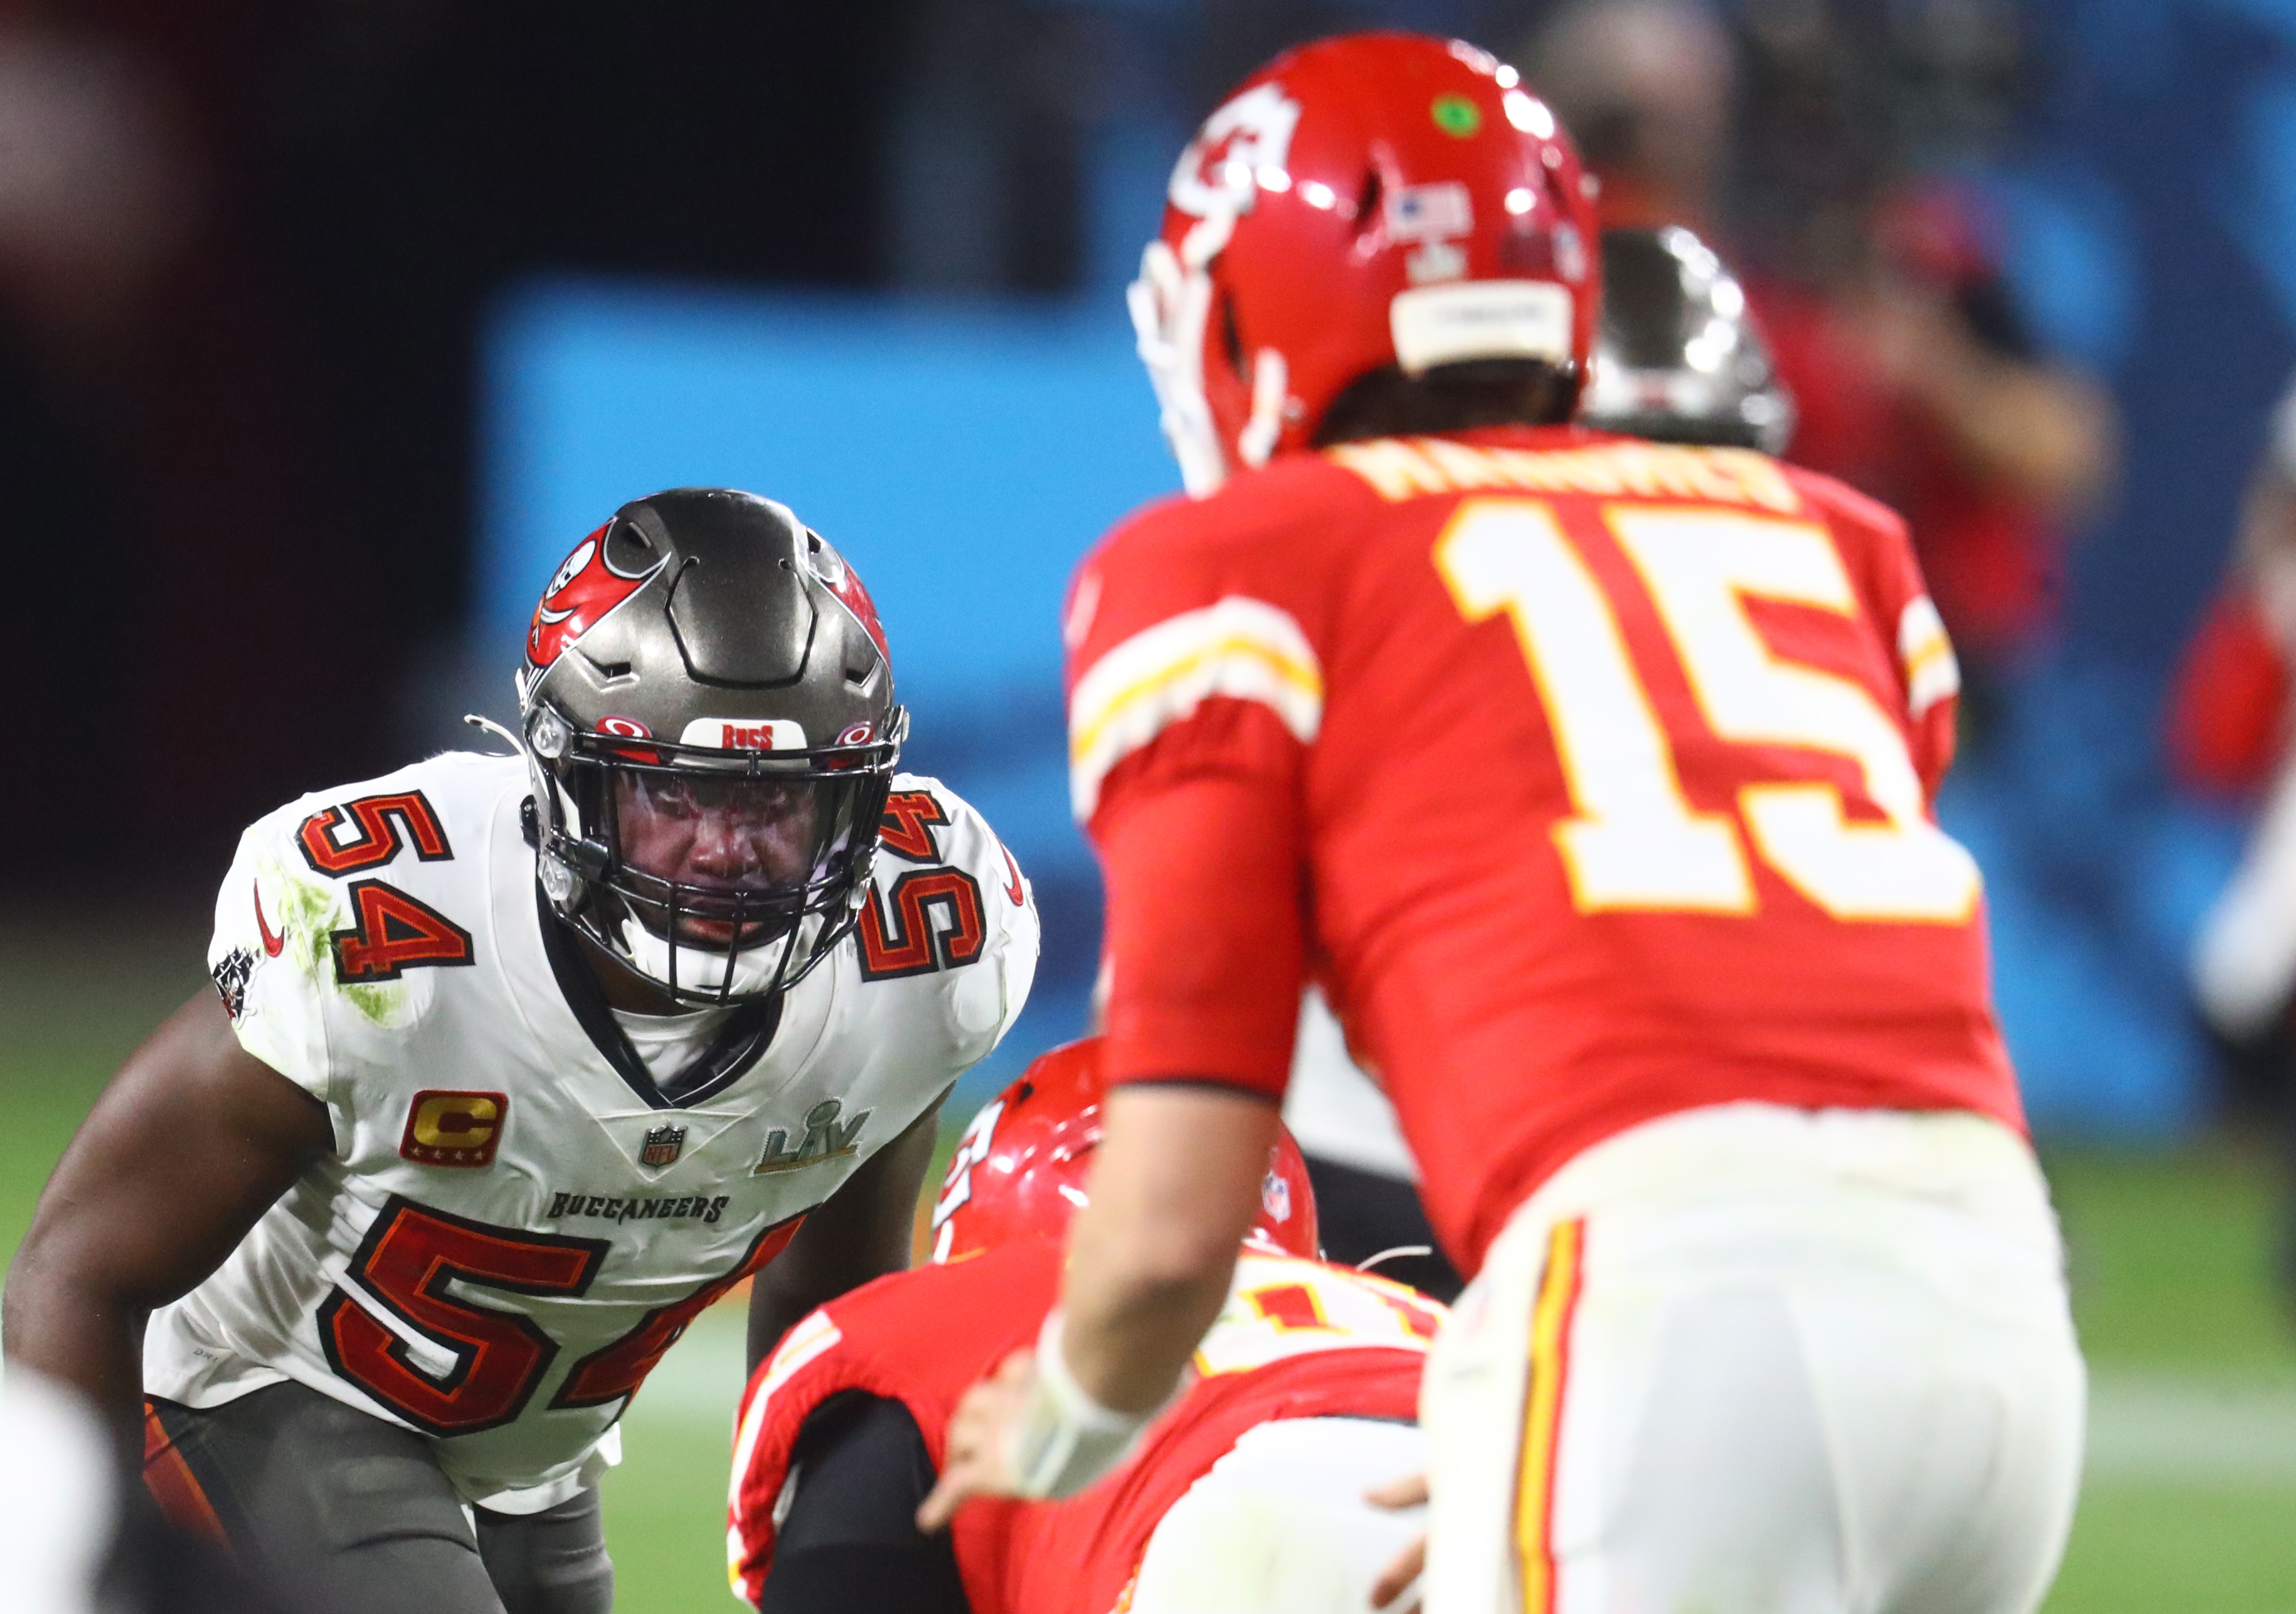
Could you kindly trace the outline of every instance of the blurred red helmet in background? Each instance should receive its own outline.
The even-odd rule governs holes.
[[[1206,120],[1173,171],[1161,235],[1147,248],[1128,301],[1169,440],[1191,494],[1210,494],[1231,472],[1308,446],[1327,409],[1350,381],[1389,365],[1414,376],[1437,365],[1486,359],[1534,359],[1583,373],[1595,334],[1600,282],[1594,206],[1571,140],[1511,67],[1467,43],[1399,32],[1365,32],[1311,44],[1279,57],[1247,81]]]
[[[960,1141],[932,1214],[933,1262],[959,1261],[1017,1239],[1062,1240],[1075,1211],[1085,1204],[1091,1155],[1101,1138],[1101,1039],[1095,1036],[1061,1046],[1038,1057],[1018,1079],[977,1113]],[[1315,1258],[1320,1254],[1314,1199],[1303,1159],[1292,1137],[1281,1125],[1261,1186],[1259,1210],[1244,1242],[1266,1252]]]

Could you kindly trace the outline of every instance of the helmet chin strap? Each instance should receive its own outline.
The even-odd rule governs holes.
[[[794,944],[785,930],[757,945],[732,953],[693,946],[677,946],[676,987],[678,990],[709,992],[728,990],[736,996],[763,993],[786,982],[791,963],[801,964],[808,959],[824,920],[817,914],[807,914],[799,921]],[[672,942],[652,930],[633,916],[627,915],[619,922],[619,934],[626,958],[644,976],[668,989],[671,985]]]
[[[1282,436],[1283,413],[1288,385],[1288,366],[1280,350],[1263,347],[1255,356],[1250,417],[1238,438],[1238,454],[1243,463],[1255,469],[1267,463]]]

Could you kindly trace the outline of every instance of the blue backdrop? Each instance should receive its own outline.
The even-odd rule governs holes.
[[[487,495],[472,643],[488,649],[521,637],[537,592],[564,553],[626,500],[668,486],[737,486],[782,500],[842,550],[873,591],[889,633],[899,694],[914,713],[906,766],[943,777],[988,816],[1033,879],[1046,922],[1045,961],[1030,1011],[976,1089],[1033,1051],[1078,1033],[1099,944],[1097,878],[1067,809],[1058,614],[1068,572],[1097,535],[1134,506],[1177,488],[1120,302],[1091,309],[717,293],[674,288],[557,283],[530,286],[503,308],[490,336],[487,384]]]
[[[1957,771],[1940,811],[1988,871],[2000,1009],[2038,1124],[2046,1129],[2160,1138],[2188,1128],[2213,1102],[2208,1057],[2187,1008],[2182,963],[2194,928],[2237,856],[2239,814],[2181,799],[2162,774],[2160,745],[2163,680],[2222,567],[2245,476],[2296,354],[2296,10],[2291,0],[2043,0],[2028,13],[2040,98],[1998,152],[1960,175],[1991,202],[2011,282],[2042,340],[2112,384],[2128,433],[2122,494],[2076,547],[2063,631],[2018,676],[1988,754]],[[1003,1061],[1077,1029],[1097,943],[1098,894],[1089,858],[1066,818],[1055,619],[1063,578],[1091,538],[1131,505],[1175,488],[1116,290],[1155,222],[1168,154],[1181,137],[1168,107],[1112,116],[1096,140],[1085,305],[940,304],[563,283],[531,286],[502,307],[489,338],[484,528],[473,647],[516,635],[556,560],[624,498],[678,482],[733,483],[783,498],[846,550],[879,598],[916,725],[913,765],[941,774],[990,815],[1029,868],[1046,911],[1046,964],[1037,1002]]]

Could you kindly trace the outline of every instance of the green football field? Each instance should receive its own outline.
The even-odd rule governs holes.
[[[2219,1143],[2164,1158],[2059,1148],[2047,1158],[2069,1235],[2077,1307],[2094,1378],[2088,1478],[2067,1563],[2048,1607],[2052,1614],[2296,1614],[2296,1330],[2267,1285],[2270,1174],[2258,1154]],[[47,1170],[107,1072],[160,1015],[199,985],[194,925],[141,942],[21,922],[0,926],[0,1258],[15,1249]],[[606,1481],[608,1521],[623,1614],[730,1608],[723,1571],[723,1507],[730,1411],[741,1373],[738,1320],[721,1307],[670,1354],[626,1420],[626,1462]]]

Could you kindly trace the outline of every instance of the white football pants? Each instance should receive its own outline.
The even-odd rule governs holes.
[[[2087,1384],[2067,1307],[2058,1232],[2038,1168],[2022,1140],[1981,1117],[1732,1105],[1688,1112],[1634,1128],[1580,1155],[1517,1210],[1435,1344],[1422,1400],[1433,1482],[1426,1614],[2030,1614],[2053,1579],[2072,1516],[2081,1459]]]
[[[1425,1449],[1417,1426],[1342,1417],[1283,1420],[1254,1427],[1169,1509],[1150,1538],[1128,1605],[1130,1614],[1367,1614],[1370,1587],[1382,1571],[1425,1529],[1424,1508],[1387,1512],[1365,1501],[1366,1491],[1425,1471]]]

